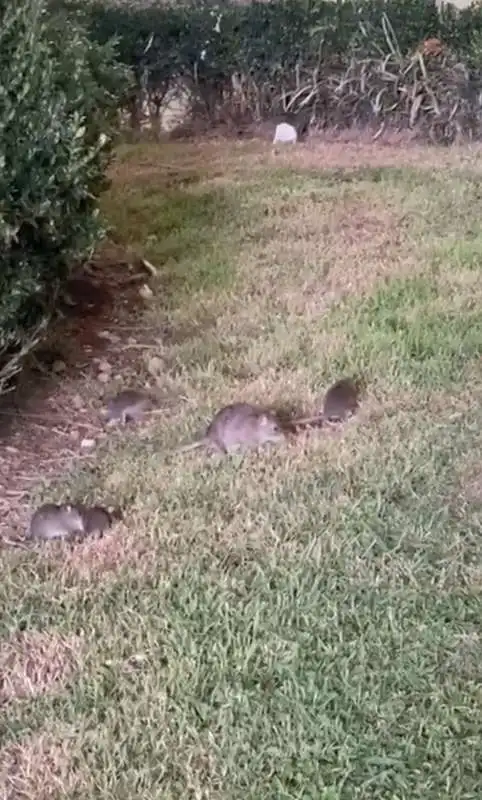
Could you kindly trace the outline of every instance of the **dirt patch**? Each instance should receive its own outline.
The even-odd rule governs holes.
[[[96,442],[106,435],[99,413],[107,388],[100,372],[106,361],[113,363],[108,378],[120,385],[131,378],[138,383],[148,378],[147,368],[139,370],[139,348],[155,347],[152,330],[143,330],[134,317],[145,306],[139,294],[139,280],[133,280],[137,267],[132,255],[109,242],[102,247],[91,263],[69,280],[61,307],[61,317],[53,326],[47,342],[26,366],[14,391],[0,398],[0,435],[3,445],[0,469],[0,535],[17,535],[25,529],[27,514],[25,502],[33,485],[68,471],[75,460],[90,457],[90,450],[85,448],[85,442]],[[141,273],[141,280],[148,283],[148,276]]]
[[[91,796],[91,789],[88,774],[83,772],[78,765],[73,763],[78,732],[67,730],[62,738],[43,733],[35,735],[20,743],[10,745],[0,750],[0,780],[2,800],[54,800],[69,797],[77,796],[76,792],[82,792],[81,796]]]
[[[23,697],[35,697],[60,688],[79,665],[83,648],[82,638],[76,636],[66,637],[51,632],[20,633],[2,642],[0,646],[0,706]]]

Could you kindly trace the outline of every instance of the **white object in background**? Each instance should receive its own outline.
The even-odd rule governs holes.
[[[280,142],[287,143],[296,143],[298,139],[296,129],[292,125],[285,123],[281,123],[276,126],[275,134],[273,144]]]

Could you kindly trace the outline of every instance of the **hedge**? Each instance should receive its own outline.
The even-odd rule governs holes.
[[[133,125],[139,120],[141,102],[147,100],[157,114],[167,93],[181,88],[189,93],[192,109],[200,110],[213,121],[229,116],[265,117],[288,107],[310,106],[321,125],[390,124],[411,126],[416,119],[423,134],[435,140],[452,141],[460,135],[478,136],[480,110],[477,95],[481,75],[482,33],[482,7],[477,3],[461,11],[448,3],[439,8],[434,0],[277,0],[239,4],[232,2],[140,3],[93,1],[82,5],[92,40],[102,45],[115,35],[119,40],[119,58],[135,74],[135,88],[126,102]],[[444,46],[435,56],[421,49],[422,42],[436,40]],[[68,2],[70,8],[79,8],[78,0],[54,0],[58,4]],[[455,110],[457,91],[462,93],[461,111]],[[413,103],[406,103],[406,94],[413,95]],[[375,100],[380,91],[384,100]],[[367,95],[366,76],[370,76]]]
[[[0,6],[0,339],[0,392],[19,367],[20,359],[34,342],[50,315],[55,297],[76,261],[85,257],[103,232],[97,209],[97,197],[105,187],[105,174],[112,148],[112,136],[118,123],[118,105],[127,85],[128,75],[118,58],[112,41],[101,45],[91,41],[72,15],[46,16],[43,0],[19,0]]]

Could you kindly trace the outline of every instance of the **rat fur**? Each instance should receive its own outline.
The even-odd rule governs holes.
[[[114,520],[120,517],[120,514],[107,509],[101,506],[87,506],[83,504],[75,504],[74,507],[78,510],[82,517],[84,525],[85,535],[91,535],[96,534],[101,535],[111,526]]]
[[[263,407],[239,402],[224,407],[216,413],[208,427],[204,436],[196,441],[178,448],[176,452],[186,452],[201,447],[205,447],[212,451],[226,453],[238,449],[245,449],[251,447],[257,447],[269,442],[279,442],[285,435],[279,422],[275,415]]]
[[[76,507],[69,504],[64,504],[58,505],[50,503],[43,505],[35,511],[31,519],[26,538],[48,540],[57,539],[69,539],[79,535],[85,535],[85,526],[83,517],[81,513]]]
[[[295,429],[300,426],[311,425],[321,425],[326,422],[339,422],[344,421],[354,414],[359,407],[361,390],[359,382],[351,378],[342,378],[331,385],[325,394],[322,410],[316,414],[311,416],[292,420],[289,423],[291,427]]]
[[[119,392],[108,400],[106,411],[107,424],[111,425],[118,422],[124,425],[131,421],[138,422],[146,412],[153,408],[156,402],[155,397],[150,393],[135,389],[126,389]]]

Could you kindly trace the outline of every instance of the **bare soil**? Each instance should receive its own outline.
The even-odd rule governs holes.
[[[144,334],[136,325],[136,317],[144,304],[139,292],[140,280],[132,280],[134,271],[127,252],[111,243],[102,246],[93,261],[70,279],[66,288],[68,300],[61,308],[62,316],[53,324],[48,340],[27,365],[15,389],[1,398],[0,411],[0,438],[4,446],[0,463],[0,535],[7,536],[20,533],[25,526],[28,509],[25,500],[34,484],[54,477],[70,468],[75,459],[92,457],[91,449],[85,446],[87,441],[93,442],[105,435],[100,411],[103,393],[102,366],[107,361],[112,373],[121,375],[130,361],[136,360],[136,350],[127,345],[130,336],[137,345]],[[147,273],[144,282],[149,282]]]

